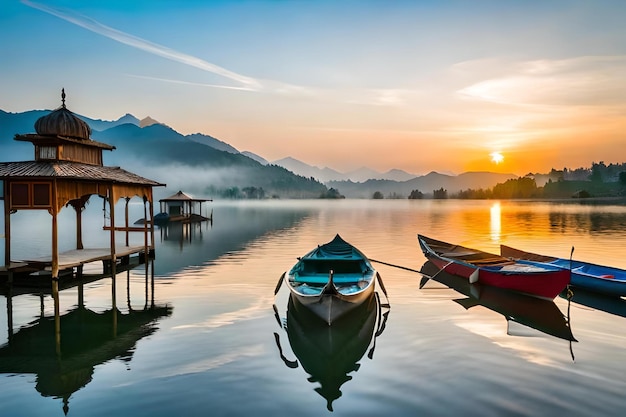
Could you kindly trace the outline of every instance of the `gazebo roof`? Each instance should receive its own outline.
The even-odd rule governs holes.
[[[96,141],[92,139],[87,140],[57,135],[56,136],[35,134],[16,134],[13,140],[30,142],[34,144],[43,144],[55,142],[68,142],[80,144],[86,146],[100,148],[107,150],[113,150],[117,147],[105,143]]]
[[[198,202],[203,202],[210,201],[207,199],[201,199],[195,198],[181,191],[178,191],[178,192],[169,197],[162,199],[159,200],[159,202],[181,201]]]
[[[48,162],[36,161],[26,161],[24,162],[6,162],[0,163],[0,178],[29,178],[38,177],[45,178],[68,179],[118,183],[132,184],[150,186],[164,186],[164,184],[151,180],[117,167],[102,166],[79,163],[64,161],[52,161]]]

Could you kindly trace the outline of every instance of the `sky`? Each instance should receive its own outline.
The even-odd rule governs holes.
[[[94,119],[115,120],[129,112],[140,119],[149,116],[184,134],[203,133],[217,138],[242,151],[249,151],[273,161],[289,156],[312,165],[347,172],[364,166],[383,172],[397,168],[411,173],[489,171],[522,175],[566,168],[590,167],[592,162],[626,163],[626,1],[595,0],[351,1],[281,1],[119,0],[97,1],[59,0],[0,0],[0,109],[11,112],[59,107],[61,87],[65,89],[67,107],[74,112]]]

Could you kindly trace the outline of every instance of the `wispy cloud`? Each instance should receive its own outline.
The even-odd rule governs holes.
[[[132,35],[103,24],[89,17],[71,10],[56,8],[28,0],[21,0],[26,6],[39,10],[115,41],[152,54],[215,74],[234,81],[238,85],[227,85],[191,82],[184,80],[172,79],[142,75],[128,75],[133,77],[163,82],[214,88],[277,94],[287,96],[294,96],[310,98],[353,104],[380,106],[401,106],[406,104],[410,95],[414,94],[412,90],[390,89],[344,91],[323,89],[291,84],[275,80],[260,79],[240,74],[202,59]]]
[[[59,9],[27,0],[21,0],[25,5],[52,15],[67,21],[88,30],[116,41],[161,57],[216,74],[234,81],[242,85],[238,89],[253,91],[259,91],[263,89],[263,84],[258,80],[254,78],[239,74],[194,56],[183,53],[118,30],[102,24],[95,20],[72,11]],[[233,88],[226,86],[216,86],[214,87],[227,88]]]
[[[600,106],[625,105],[626,89],[622,81],[626,68],[626,56],[586,56],[557,60],[537,60],[521,62],[504,66],[504,72],[474,83],[458,91],[462,97],[503,104],[516,105],[567,106]],[[460,65],[456,68],[471,68],[476,71],[483,67],[478,63]],[[494,70],[484,70],[488,74]],[[484,64],[488,65],[491,63],[485,60]]]

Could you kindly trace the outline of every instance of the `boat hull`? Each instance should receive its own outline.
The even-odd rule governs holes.
[[[342,295],[338,293],[326,294],[321,294],[318,296],[306,296],[292,290],[291,294],[299,303],[307,308],[323,321],[330,325],[351,311],[355,309],[372,296],[374,289],[374,285],[370,285],[365,290],[358,293],[347,296]]]
[[[518,292],[538,297],[553,300],[570,282],[570,271],[555,267],[534,267],[521,263],[513,262],[503,257],[485,252],[443,242],[432,239],[418,234],[418,240],[423,253],[426,257],[441,270],[488,285]],[[446,247],[450,248],[450,252],[443,252]],[[438,248],[434,250],[430,244]]]
[[[505,245],[501,245],[500,250],[502,256],[536,263],[553,265],[567,270],[571,270],[571,286],[614,297],[626,296],[626,270],[617,268],[580,261],[552,257],[528,252]]]

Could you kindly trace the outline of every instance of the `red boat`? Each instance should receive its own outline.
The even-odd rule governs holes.
[[[546,264],[539,265],[521,260],[515,261],[502,256],[433,239],[422,235],[417,235],[420,247],[426,258],[436,265],[439,269],[449,273],[468,278],[471,283],[478,282],[482,284],[515,291],[533,296],[552,300],[567,287],[570,281],[571,274],[569,270]]]

